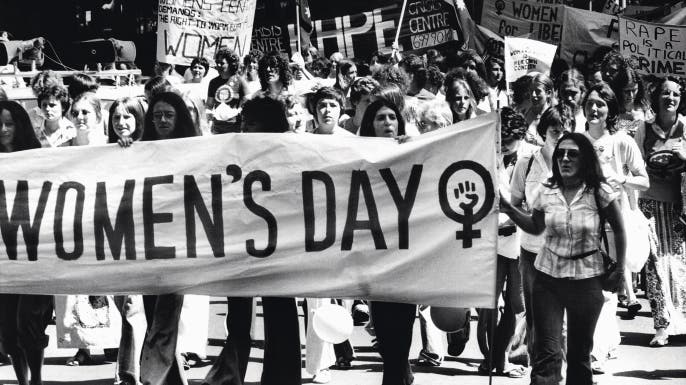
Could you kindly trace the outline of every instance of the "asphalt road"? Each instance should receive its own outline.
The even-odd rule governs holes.
[[[618,359],[608,361],[606,374],[596,376],[597,383],[623,385],[654,383],[662,385],[686,384],[686,336],[670,336],[670,345],[660,348],[646,347],[652,336],[652,322],[647,301],[641,297],[643,309],[634,320],[623,320],[619,317],[626,311],[621,308],[618,313],[618,320],[622,336]],[[101,351],[92,351],[98,364],[79,367],[69,367],[63,364],[76,352],[72,349],[57,349],[55,345],[55,327],[51,325],[48,330],[51,337],[50,345],[46,351],[44,374],[44,385],[109,385],[113,383],[114,363],[105,362]],[[441,367],[435,368],[415,367],[415,384],[420,385],[435,385],[460,384],[464,385],[489,384],[489,377],[477,375],[477,367],[483,358],[479,350],[474,333],[465,351],[460,357],[448,357]],[[376,385],[381,383],[381,359],[371,346],[369,335],[361,327],[355,327],[351,340],[356,350],[356,357],[352,369],[345,371],[333,370],[330,385]],[[224,338],[223,318],[226,312],[225,299],[212,297],[208,349],[208,359],[214,359],[221,349]],[[262,350],[256,346],[251,352],[251,358],[246,378],[246,384],[257,385],[260,379]],[[191,368],[187,373],[190,384],[200,384],[210,366]],[[0,384],[17,384],[11,366],[0,366]],[[528,377],[517,379],[493,377],[492,384],[512,385],[529,384]],[[421,346],[417,320],[410,358],[416,358]],[[303,384],[311,383],[311,376],[303,370]],[[262,327],[261,311],[258,318],[257,331]],[[303,340],[303,365],[305,356],[305,346]],[[474,320],[471,333],[476,329]]]

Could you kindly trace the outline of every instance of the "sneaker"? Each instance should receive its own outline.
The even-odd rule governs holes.
[[[328,369],[324,369],[324,370],[319,371],[313,378],[312,382],[318,384],[325,384],[330,382],[331,380],[331,374],[329,370]]]

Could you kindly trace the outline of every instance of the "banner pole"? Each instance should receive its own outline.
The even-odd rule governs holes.
[[[394,47],[398,47],[398,42],[400,33],[402,26],[403,21],[407,3],[407,0],[404,0],[403,3],[400,17],[398,27],[396,31],[394,43]],[[394,48],[397,49],[399,48]]]
[[[296,42],[297,52],[301,54],[301,44],[300,37],[301,39],[300,22],[300,0],[296,0],[296,22],[297,40]]]
[[[593,11],[593,0],[589,0],[589,11]]]

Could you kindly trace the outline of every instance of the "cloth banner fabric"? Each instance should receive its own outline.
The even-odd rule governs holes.
[[[497,0],[493,1],[483,1],[481,25],[502,36],[513,36],[517,37],[527,35],[531,39],[556,44],[560,43],[562,36],[562,25],[566,8],[563,4],[553,4],[521,0]],[[571,5],[572,1],[564,1]]]
[[[226,47],[232,49],[241,57],[249,53],[254,20],[256,0],[231,0],[218,2],[210,0],[185,1],[175,0],[159,0],[158,13],[157,46],[157,60],[161,62],[188,66],[195,57],[205,57],[213,64],[215,53],[221,48]]]
[[[509,83],[516,81],[518,78],[531,72],[539,72],[549,74],[551,67],[558,46],[549,44],[539,41],[522,38],[505,37],[505,58],[504,56],[506,80]]]
[[[611,47],[618,48],[619,34],[618,17],[607,14],[569,7],[566,7],[564,18],[564,27],[562,33],[562,38],[560,48],[560,54],[561,58],[572,65],[581,68],[590,60],[594,52],[600,47]]]
[[[651,23],[620,17],[620,29],[619,33],[621,54],[625,56],[632,56],[638,60],[639,72],[646,75],[665,76],[669,75],[686,78],[686,26]]]
[[[414,138],[402,144],[387,138],[336,137],[310,134],[232,134],[152,142],[138,142],[128,149],[116,145],[42,149],[0,155],[0,230],[2,234],[0,262],[0,293],[67,294],[177,293],[228,296],[261,296],[362,298],[443,306],[494,307],[497,229],[496,153],[499,149],[498,114],[492,113]]]

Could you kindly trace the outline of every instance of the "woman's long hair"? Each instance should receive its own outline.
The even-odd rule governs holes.
[[[28,114],[24,108],[18,103],[14,101],[0,101],[0,113],[5,110],[9,112],[11,116],[15,126],[14,136],[12,140],[12,150],[13,152],[39,148],[42,146],[36,136]],[[5,149],[0,147],[0,152],[5,152]]]
[[[119,137],[115,132],[112,120],[114,114],[117,108],[120,107],[133,115],[136,121],[136,127],[134,132],[132,133],[131,138],[135,141],[140,140],[144,131],[145,113],[145,109],[140,99],[128,97],[124,97],[116,100],[112,104],[109,109],[108,128],[108,143],[117,143]]]
[[[466,120],[476,115],[477,100],[468,82],[462,77],[463,73],[459,71],[451,71],[446,77],[444,83],[445,95],[445,99],[448,104],[451,105],[451,112],[452,110],[452,104],[455,100],[456,91],[458,87],[464,88],[467,92],[470,98],[470,105],[466,113]],[[453,122],[455,123],[459,121],[457,116],[453,110]]]
[[[262,90],[266,91],[270,89],[269,78],[269,66],[278,68],[279,80],[285,89],[292,83],[292,76],[288,62],[283,58],[282,58],[278,52],[271,52],[260,59],[258,63],[258,75]]]
[[[555,147],[555,151],[557,151],[561,143],[567,140],[573,141],[579,148],[579,161],[578,170],[580,178],[586,185],[587,190],[595,189],[599,189],[601,184],[605,182],[605,178],[602,171],[598,157],[593,146],[587,137],[581,133],[566,133],[560,139]],[[549,187],[561,188],[563,183],[558,160],[554,158],[552,166],[552,177],[549,178],[546,184]]]
[[[606,121],[606,127],[610,134],[614,134],[617,130],[616,125],[619,114],[619,103],[611,87],[606,82],[599,82],[592,85],[588,90],[582,102],[582,107],[585,114],[585,107],[590,94],[595,91],[608,106],[608,115]],[[587,130],[588,128],[588,122],[587,124]]]
[[[376,115],[379,110],[384,107],[388,107],[395,112],[398,123],[397,136],[405,135],[405,120],[400,109],[399,109],[397,105],[386,99],[378,99],[369,105],[365,111],[360,128],[360,136],[367,137],[375,137],[376,135],[373,124]]]
[[[145,118],[145,124],[141,141],[148,141],[159,140],[160,138],[154,125],[153,119],[154,107],[157,103],[162,102],[170,104],[174,109],[176,114],[175,126],[169,138],[183,138],[196,136],[195,126],[189,111],[182,97],[176,93],[172,92],[163,92],[154,96],[150,102]]]

